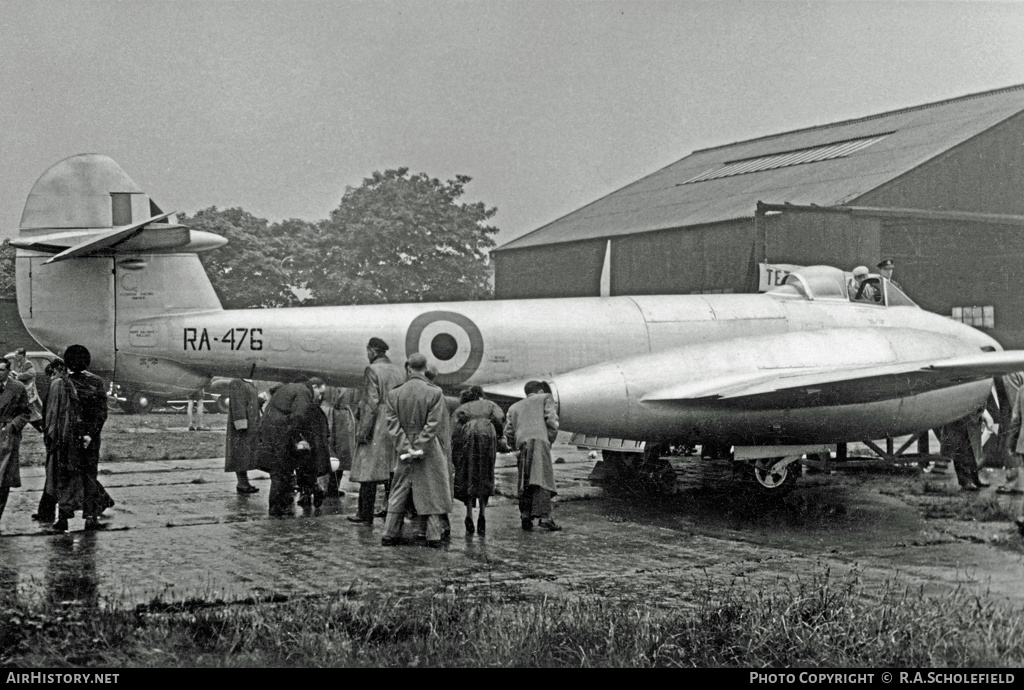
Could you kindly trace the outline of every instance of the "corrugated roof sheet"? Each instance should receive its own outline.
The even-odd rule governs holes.
[[[1024,84],[910,108],[697,151],[683,159],[500,247],[498,251],[705,224],[753,216],[757,200],[828,206],[847,203],[1024,110]],[[742,162],[756,162],[803,152],[826,151],[843,144],[866,141],[871,144],[840,156],[764,169],[754,164],[741,173]],[[734,164],[736,169],[728,175],[710,174]]]

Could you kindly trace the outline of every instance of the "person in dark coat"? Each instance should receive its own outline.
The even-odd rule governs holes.
[[[526,531],[533,530],[533,518],[539,518],[537,525],[549,531],[562,530],[551,517],[552,499],[556,492],[551,455],[551,445],[557,436],[559,423],[554,401],[541,382],[531,380],[523,387],[527,397],[513,404],[508,411],[504,431],[510,445],[518,450],[518,487],[522,529]]]
[[[52,471],[47,473],[47,490],[54,494],[58,502],[58,517],[53,526],[54,531],[67,531],[69,520],[77,510],[81,510],[87,530],[102,529],[98,518],[104,509],[112,506],[113,502],[98,480],[98,468],[101,431],[108,415],[106,388],[102,379],[86,370],[92,358],[88,349],[80,345],[70,345],[63,355],[67,371],[52,382],[48,396],[44,430],[48,454],[48,463],[53,463]]]
[[[240,379],[233,379],[229,385],[229,400],[225,456],[225,472],[234,472],[237,478],[236,491],[241,494],[257,493],[259,489],[249,482],[248,471],[256,468],[256,457],[258,450],[258,436],[260,413],[260,404],[256,386],[251,382]]]
[[[24,385],[29,399],[30,411],[30,424],[42,434],[42,404],[37,383],[38,374],[32,361],[27,357],[26,348],[21,347],[16,350],[14,358],[10,361],[11,367],[10,376]]]
[[[420,517],[426,519],[426,538],[428,546],[441,546],[444,528],[441,516],[450,512],[452,501],[448,462],[437,434],[446,410],[443,392],[426,379],[426,358],[420,353],[412,354],[407,363],[409,379],[389,393],[385,413],[388,432],[393,439],[399,457],[389,497],[385,534],[381,542],[384,547],[398,544],[407,507],[410,502]]]
[[[344,471],[351,470],[356,450],[356,436],[361,388],[343,388],[334,403],[331,413],[331,455],[338,459],[338,465],[332,485],[336,485],[340,483]]]
[[[271,475],[269,506],[270,515],[292,515],[292,506],[296,465],[295,449],[293,442],[296,433],[307,419],[307,407],[317,405],[314,396],[314,386],[324,387],[323,381],[315,378],[304,381],[284,384],[274,390],[266,407],[260,425],[260,436],[257,467]]]
[[[981,456],[981,432],[982,428],[981,411],[979,410],[961,419],[945,425],[936,431],[940,441],[940,454],[952,460],[957,479],[962,491],[975,491],[990,485],[980,479],[977,461]]]
[[[390,391],[405,382],[405,372],[387,358],[388,344],[380,338],[374,337],[367,344],[367,357],[370,363],[365,370],[357,432],[357,447],[350,474],[351,481],[360,483],[359,501],[356,515],[348,517],[350,521],[360,523],[372,523],[378,484],[388,484],[395,467],[396,459],[393,439],[389,435],[384,413]]]
[[[44,421],[51,382],[62,374],[65,370],[63,359],[55,358],[46,366],[42,375],[38,377],[36,383],[42,407]],[[57,512],[57,499],[46,490],[46,486],[53,485],[49,478],[44,484],[44,489],[41,494],[37,512],[32,514],[32,519],[41,522],[51,524],[56,520]],[[47,448],[46,476],[52,471],[49,449]],[[44,447],[46,444],[46,438],[44,433]]]
[[[25,388],[18,380],[9,379],[10,362],[3,357],[0,361],[0,518],[6,506],[11,488],[21,487],[19,454],[22,429],[29,421],[31,410],[27,393]]]
[[[497,450],[497,439],[503,434],[504,414],[495,403],[485,398],[482,390],[478,385],[465,390],[460,397],[460,404],[453,414],[452,452],[455,470],[454,497],[466,505],[465,525],[467,534],[474,533],[473,509],[479,502],[479,512],[475,530],[484,535],[486,529],[485,508],[494,489],[494,472]]]
[[[331,474],[329,429],[327,418],[319,402],[325,387],[313,384],[314,404],[307,406],[305,413],[293,435],[291,446],[293,450],[297,484],[300,496],[298,504],[306,509],[311,505],[318,507],[322,504],[325,493],[318,483],[318,478]]]

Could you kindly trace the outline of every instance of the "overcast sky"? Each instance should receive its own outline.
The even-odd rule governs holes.
[[[498,207],[499,243],[511,240],[689,154],[693,150],[1024,82],[1024,2],[582,2],[578,1],[244,2],[74,2],[2,0],[0,15],[0,236],[15,235],[26,197],[37,176],[58,160],[84,151],[108,154],[165,209],[193,213],[205,206],[237,207],[273,221],[294,217],[319,221],[336,207],[346,186],[358,186],[372,171],[403,166],[443,179],[469,174],[466,199]]]

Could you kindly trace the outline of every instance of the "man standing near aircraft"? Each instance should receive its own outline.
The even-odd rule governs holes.
[[[47,475],[47,490],[57,498],[59,513],[53,527],[55,531],[67,531],[69,520],[78,509],[82,511],[86,530],[102,529],[98,518],[104,509],[114,504],[98,481],[98,467],[101,431],[107,417],[107,403],[106,388],[101,378],[86,371],[91,361],[89,349],[81,345],[72,345],[67,348],[64,357],[67,373],[54,380],[48,397],[44,430],[48,450],[51,454],[55,472]]]
[[[10,376],[23,384],[28,395],[30,410],[30,424],[38,431],[42,432],[42,403],[36,383],[37,374],[34,364],[26,357],[26,348],[22,347],[17,349],[10,367],[11,371]]]
[[[511,445],[518,450],[518,487],[522,529],[528,531],[533,529],[533,518],[539,518],[537,525],[552,532],[562,530],[551,517],[552,499],[556,492],[551,455],[551,444],[557,436],[559,425],[557,412],[551,395],[545,392],[543,383],[531,380],[523,387],[527,397],[515,403],[509,408],[504,429],[505,435]]]
[[[7,359],[0,359],[0,518],[4,512],[11,488],[21,487],[19,459],[20,442],[22,429],[29,422],[30,410],[27,393],[23,385],[17,381],[9,379],[10,363]]]
[[[249,482],[247,471],[255,469],[258,446],[258,429],[260,414],[260,403],[256,386],[251,382],[240,379],[232,379],[229,385],[229,401],[227,425],[225,461],[225,472],[234,472],[237,478],[236,491],[241,494],[257,493],[259,489]]]
[[[414,353],[407,362],[409,377],[406,382],[389,393],[384,413],[389,436],[394,439],[394,446],[399,458],[395,471],[389,499],[383,546],[390,546],[398,543],[408,502],[411,500],[420,518],[426,520],[426,540],[428,546],[437,547],[441,545],[444,534],[442,515],[446,517],[452,506],[450,473],[438,434],[447,411],[442,391],[426,379],[427,360],[421,353]]]
[[[385,410],[389,392],[405,382],[405,373],[387,357],[388,344],[380,338],[374,337],[369,340],[366,350],[370,364],[365,370],[357,432],[357,447],[350,475],[351,480],[360,484],[357,514],[348,518],[352,522],[373,523],[377,485],[388,482],[395,465],[395,455],[394,442],[388,432]]]

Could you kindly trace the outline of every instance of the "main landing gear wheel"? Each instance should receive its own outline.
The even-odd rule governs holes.
[[[142,393],[135,393],[130,396],[128,401],[123,405],[124,411],[130,414],[146,414],[150,412],[154,402],[146,395]]]
[[[783,496],[794,488],[800,471],[799,456],[792,456],[788,457],[762,458],[754,461],[752,467],[756,487],[762,495]]]

